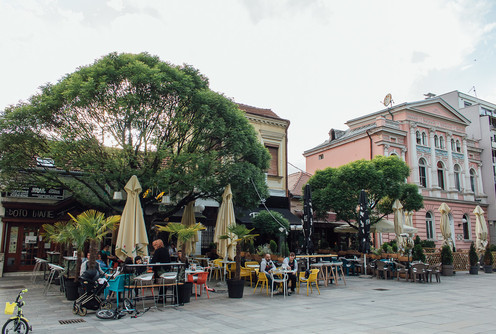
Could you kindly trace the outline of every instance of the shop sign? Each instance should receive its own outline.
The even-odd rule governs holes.
[[[49,199],[60,200],[64,198],[63,189],[57,188],[30,187],[28,188],[24,188],[7,193],[7,197],[24,198],[28,198]]]

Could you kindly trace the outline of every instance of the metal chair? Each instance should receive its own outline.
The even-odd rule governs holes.
[[[34,257],[34,258],[36,262],[34,267],[33,270],[31,279],[32,283],[36,283],[36,279],[42,268],[43,268],[43,274],[45,278],[45,274],[48,263],[48,261],[44,259],[36,257]]]
[[[171,297],[174,305],[178,305],[178,282],[177,278],[178,276],[177,272],[165,272],[160,275],[160,277],[162,284],[162,290],[163,306],[165,306],[167,297]],[[169,293],[164,292],[166,291],[166,285],[170,285],[173,284],[172,290],[173,291]]]
[[[284,298],[286,297],[287,291],[287,286],[288,274],[281,271],[273,271],[269,274],[271,275],[272,285],[271,298],[273,298],[274,290],[274,285],[277,284],[282,284],[283,286],[283,290]]]
[[[49,263],[48,265],[50,269],[50,271],[44,290],[44,295],[48,295],[47,294],[52,283],[55,278],[57,274],[60,280],[61,288],[61,292],[65,292],[65,290],[64,281],[62,277],[63,273],[65,270],[65,268],[54,264]]]
[[[145,290],[147,287],[147,285],[152,285],[154,273],[150,273],[145,273],[138,276],[134,278],[135,284],[135,288],[139,288],[141,291],[142,295],[141,300],[142,298],[142,304],[144,309],[145,307],[145,302],[144,304],[145,296]],[[156,307],[156,302],[153,287],[151,287],[151,290],[153,298]]]

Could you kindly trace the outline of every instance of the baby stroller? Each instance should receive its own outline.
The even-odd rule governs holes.
[[[110,309],[112,305],[110,302],[101,299],[100,296],[108,284],[105,278],[99,278],[99,274],[97,270],[87,270],[79,278],[81,283],[82,293],[80,297],[74,302],[73,309],[73,314],[77,314],[81,316],[85,316],[87,314],[87,310]]]

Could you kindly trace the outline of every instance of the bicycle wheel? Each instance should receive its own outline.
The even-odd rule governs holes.
[[[107,309],[101,309],[96,312],[96,314],[97,318],[106,320],[115,319],[116,311],[117,310]]]
[[[79,313],[79,306],[77,305],[73,305],[72,312],[75,316],[76,315]]]
[[[29,326],[26,320],[17,318],[13,318],[15,319],[10,319],[6,322],[2,328],[2,334],[14,334],[12,333],[27,334],[29,331]]]

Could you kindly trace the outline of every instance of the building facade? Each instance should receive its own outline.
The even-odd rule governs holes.
[[[331,129],[328,139],[320,145],[304,152],[307,171],[313,174],[317,170],[329,167],[337,167],[359,159],[371,159],[377,155],[389,156],[394,154],[410,165],[411,173],[407,181],[418,185],[424,200],[424,209],[414,213],[413,222],[421,239],[433,240],[439,248],[442,243],[442,236],[440,230],[440,213],[437,208],[445,201],[451,208],[450,218],[453,240],[457,249],[468,249],[475,238],[475,216],[472,212],[477,204],[487,211],[487,196],[484,191],[481,175],[482,150],[479,146],[479,141],[466,135],[467,129],[472,122],[441,98],[432,98],[427,100],[410,103],[405,103],[347,121],[348,130],[343,131]]]
[[[483,150],[481,154],[482,166],[481,165],[482,181],[483,187],[487,196],[487,213],[489,228],[489,233],[492,240],[496,240],[496,143],[496,104],[488,102],[473,96],[457,91],[453,91],[438,96],[447,102],[470,120],[471,124],[467,127],[467,137],[479,141],[479,147]]]

